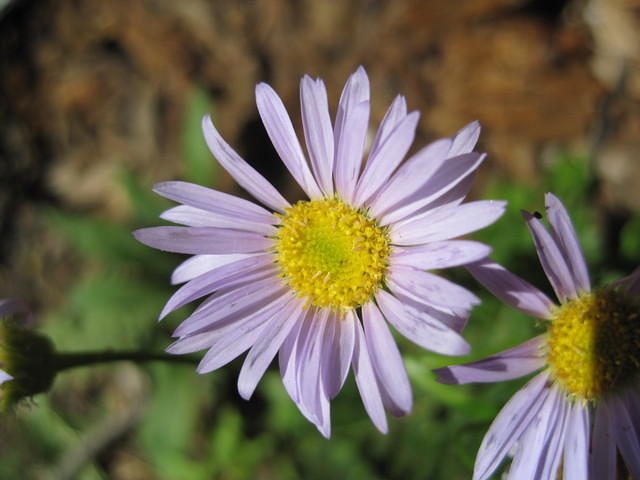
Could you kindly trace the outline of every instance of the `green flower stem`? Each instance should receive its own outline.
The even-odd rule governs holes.
[[[193,365],[197,365],[199,360],[190,356],[178,355],[172,355],[164,353],[155,353],[140,351],[112,351],[108,350],[99,352],[86,352],[60,353],[56,352],[53,357],[54,367],[57,372],[77,367],[90,366],[105,363],[124,361],[130,361],[136,363],[144,363],[154,361],[159,361],[171,363],[185,363]]]

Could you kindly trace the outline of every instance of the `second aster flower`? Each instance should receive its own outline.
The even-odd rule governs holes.
[[[227,172],[248,192],[269,209],[237,197],[189,183],[167,182],[154,186],[157,193],[182,204],[163,213],[162,218],[187,226],[147,228],[133,232],[138,240],[157,249],[194,255],[175,270],[172,281],[185,284],[168,300],[161,317],[194,300],[207,297],[174,333],[179,338],[167,351],[178,354],[208,349],[197,370],[201,373],[213,371],[248,350],[237,384],[242,397],[248,399],[277,353],[284,386],[303,414],[326,436],[330,435],[329,402],[341,389],[351,366],[365,407],[377,429],[387,432],[384,406],[397,416],[409,413],[412,407],[412,395],[407,373],[387,322],[410,340],[427,349],[446,355],[467,355],[470,347],[460,335],[472,307],[479,301],[472,293],[428,271],[461,265],[486,257],[490,248],[477,242],[453,239],[492,224],[504,211],[504,201],[480,201],[462,204],[484,155],[473,151],[481,127],[474,121],[453,137],[433,142],[402,163],[413,141],[419,116],[417,112],[408,113],[404,97],[398,96],[388,110],[370,146],[366,163],[362,167],[369,117],[369,80],[361,67],[349,79],[341,95],[334,125],[330,118],[324,82],[305,76],[300,84],[303,130],[310,161],[308,163],[283,103],[271,87],[263,83],[256,86],[256,104],[269,137],[288,170],[310,199],[291,204],[262,176],[248,164],[222,139],[208,116],[203,119],[204,134],[210,150]]]
[[[555,303],[540,290],[488,258],[466,267],[471,274],[498,298],[520,311],[546,321],[547,332],[508,350],[475,362],[437,369],[441,382],[451,384],[478,382],[496,382],[522,377],[541,369],[502,409],[485,436],[476,458],[473,480],[487,480],[511,451],[515,457],[505,478],[512,480],[530,479],[599,480],[626,478],[625,469],[636,480],[640,475],[640,267],[627,277],[602,288],[592,288],[586,264],[568,213],[559,199],[552,194],[546,194],[546,205],[551,231],[547,231],[535,215],[523,211],[542,267],[559,301]]]

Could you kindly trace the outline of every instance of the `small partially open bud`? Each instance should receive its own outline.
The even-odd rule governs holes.
[[[22,314],[28,318],[30,314],[25,304],[14,299],[1,299],[0,304],[0,410],[3,410],[23,399],[49,390],[56,373],[54,362],[54,346],[48,338],[26,327],[23,318],[16,318],[16,314]]]

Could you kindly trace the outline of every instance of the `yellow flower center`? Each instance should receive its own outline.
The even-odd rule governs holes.
[[[287,209],[276,237],[276,256],[285,282],[301,297],[307,297],[309,305],[339,309],[355,308],[368,301],[382,285],[387,266],[390,249],[387,230],[378,226],[365,212],[354,209],[335,197],[309,201],[302,201]]]
[[[562,305],[556,309],[548,330],[547,360],[553,375],[569,394],[583,400],[597,400],[607,393],[617,389],[636,377],[640,371],[640,321],[638,304],[620,292],[612,289],[606,289],[585,294]]]

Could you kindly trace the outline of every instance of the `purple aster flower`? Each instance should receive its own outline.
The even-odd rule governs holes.
[[[284,386],[300,410],[327,438],[330,434],[329,401],[339,393],[351,366],[365,407],[378,430],[388,430],[384,407],[396,415],[408,414],[412,407],[412,394],[405,368],[387,322],[415,344],[442,354],[465,355],[470,347],[460,335],[472,307],[479,301],[472,293],[428,271],[474,262],[487,255],[489,247],[476,242],[452,239],[492,224],[504,211],[504,201],[479,201],[462,204],[484,155],[472,151],[480,133],[479,123],[471,123],[453,137],[433,142],[402,163],[413,141],[420,114],[408,111],[404,97],[398,96],[388,110],[370,146],[363,166],[369,116],[369,79],[361,67],[349,79],[341,95],[335,122],[331,124],[326,90],[322,80],[304,76],[300,86],[303,127],[309,159],[308,163],[282,101],[269,85],[262,83],[256,86],[256,104],[267,132],[283,163],[310,199],[291,205],[266,179],[250,166],[222,139],[208,116],[203,119],[204,136],[212,153],[232,177],[264,206],[184,181],[156,184],[155,192],[182,204],[163,213],[162,218],[187,226],[146,228],[133,233],[139,241],[155,248],[194,255],[174,271],[173,283],[186,283],[168,300],[160,318],[190,302],[207,297],[173,334],[179,339],[167,349],[176,355],[208,349],[198,368],[199,374],[216,370],[249,349],[239,376],[238,387],[241,397],[248,399],[277,352]]]
[[[471,274],[498,298],[522,312],[544,320],[547,326],[546,333],[508,350],[475,362],[436,370],[442,383],[496,382],[521,377],[537,370],[544,370],[531,380],[505,405],[486,434],[476,458],[473,480],[487,479],[509,453],[515,455],[508,474],[508,479],[556,479],[561,465],[563,480],[617,479],[617,462],[621,459],[632,478],[640,478],[640,267],[630,275],[604,288],[592,289],[586,265],[571,221],[560,199],[549,193],[546,197],[546,207],[551,229],[550,233],[534,215],[523,212],[543,268],[559,301],[559,306],[535,287],[487,258],[466,267]]]

